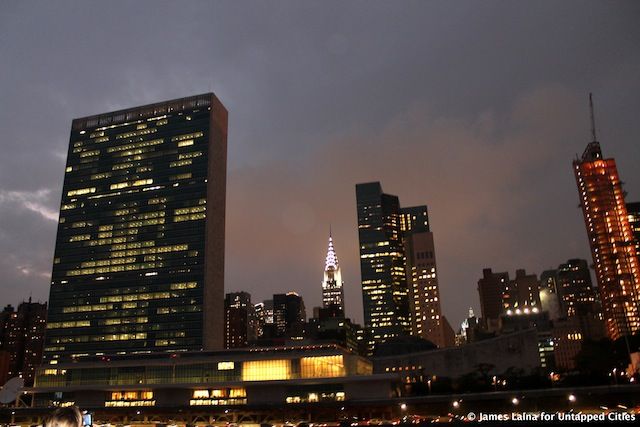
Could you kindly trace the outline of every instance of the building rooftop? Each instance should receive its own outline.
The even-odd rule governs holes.
[[[212,92],[203,94],[150,104],[89,116],[74,119],[72,123],[72,130],[79,130],[101,126],[118,125],[129,121],[149,118],[164,114],[182,111],[199,107],[210,107],[212,98],[216,98]],[[219,106],[223,108],[222,104],[218,101]]]

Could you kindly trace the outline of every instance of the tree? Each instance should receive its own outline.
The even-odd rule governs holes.
[[[599,341],[585,340],[580,351],[575,358],[577,369],[582,374],[592,376],[606,376],[618,363],[617,353],[612,342],[608,339],[603,339]]]

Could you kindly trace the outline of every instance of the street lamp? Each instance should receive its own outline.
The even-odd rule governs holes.
[[[569,394],[568,397],[569,402],[573,402],[572,403],[576,401],[576,396],[573,394]]]
[[[518,405],[519,403],[519,399],[517,397],[513,397],[511,401],[513,405]]]

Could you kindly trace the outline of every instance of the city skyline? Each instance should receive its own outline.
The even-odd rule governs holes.
[[[640,126],[634,116],[639,109],[637,73],[640,56],[634,48],[640,30],[633,26],[634,4],[616,11],[598,3],[531,4],[527,14],[502,3],[467,15],[439,5],[413,5],[402,12],[379,5],[361,14],[352,5],[336,11],[293,6],[284,18],[268,9],[242,17],[231,4],[219,8],[162,6],[153,20],[141,19],[149,8],[136,5],[126,13],[103,9],[3,5],[0,53],[15,60],[1,73],[0,88],[9,107],[0,114],[5,154],[0,162],[0,215],[0,247],[6,255],[0,264],[4,302],[16,304],[30,295],[43,302],[47,297],[70,118],[214,90],[232,113],[230,129],[226,292],[248,290],[259,302],[275,292],[299,291],[309,307],[320,305],[318,260],[326,254],[326,227],[332,223],[344,279],[347,315],[362,322],[355,205],[352,194],[354,184],[378,179],[395,194],[407,182],[416,183],[401,196],[405,204],[427,203],[438,234],[438,267],[444,314],[457,326],[471,305],[479,313],[476,282],[484,266],[499,271],[522,269],[538,274],[571,258],[590,258],[570,163],[589,140],[587,92],[595,93],[600,138],[608,156],[615,158],[630,203],[640,199],[637,140]],[[91,36],[97,22],[118,23],[122,30],[97,53],[75,38],[79,32]],[[19,26],[20,19],[27,17],[45,33],[53,48]],[[429,22],[446,36],[413,36]],[[290,31],[326,26],[290,43]],[[180,35],[177,40],[163,43],[158,27]],[[357,16],[366,24],[355,30],[341,16]],[[450,29],[428,20],[431,14],[457,24]],[[257,28],[252,32],[233,28],[246,19]],[[506,19],[492,21],[496,30],[482,25],[495,13]],[[298,64],[285,69],[281,63],[292,54]],[[530,39],[531,27],[551,30]],[[211,15],[221,29],[213,29],[202,17]],[[66,13],[75,25],[60,25],[60,19]],[[511,30],[510,40],[502,40],[500,30]],[[512,29],[512,22],[526,22],[520,29]],[[210,44],[226,33],[228,41]],[[442,40],[443,46],[433,46],[428,40]],[[187,41],[195,41],[192,50],[183,48]],[[375,28],[388,28],[382,36]],[[90,46],[103,46],[93,38]],[[247,269],[247,253],[253,265]]]

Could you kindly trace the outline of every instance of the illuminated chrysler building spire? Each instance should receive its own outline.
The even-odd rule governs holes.
[[[324,278],[322,283],[323,301],[323,307],[328,308],[332,305],[337,306],[344,315],[344,301],[343,282],[341,277],[341,273],[337,256],[334,249],[331,231],[330,231],[328,247],[325,263],[324,274]]]

